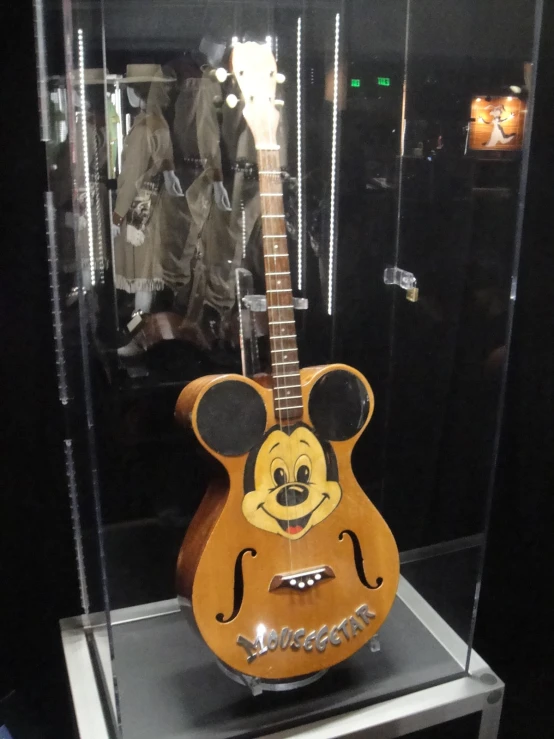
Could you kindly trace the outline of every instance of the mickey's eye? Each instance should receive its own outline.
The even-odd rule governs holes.
[[[287,467],[283,459],[277,458],[272,461],[271,466],[271,475],[277,487],[283,485],[288,482],[289,477]]]
[[[273,472],[273,476],[275,483],[279,486],[284,484],[287,482],[287,478],[285,470],[281,467],[277,467]]]
[[[301,483],[305,484],[309,482],[311,477],[312,465],[310,458],[306,454],[302,454],[297,460],[295,466],[295,480]]]

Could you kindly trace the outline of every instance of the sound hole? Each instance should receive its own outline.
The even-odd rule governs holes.
[[[371,585],[366,579],[364,567],[364,560],[360,543],[356,534],[350,530],[344,530],[339,536],[340,541],[344,541],[344,534],[347,534],[350,538],[352,542],[354,553],[354,558],[356,569],[360,582],[369,589],[377,589],[383,584],[383,577],[377,577],[375,585]]]
[[[257,554],[256,550],[249,548],[244,548],[238,555],[235,562],[234,583],[234,597],[233,610],[231,614],[228,618],[225,618],[223,613],[218,613],[216,616],[216,620],[220,623],[229,623],[237,616],[242,604],[244,589],[244,585],[242,569],[242,559],[245,554],[250,553],[254,558]]]

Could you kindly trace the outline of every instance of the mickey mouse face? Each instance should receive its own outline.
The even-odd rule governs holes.
[[[245,482],[245,494],[242,506],[243,513],[249,522],[259,528],[290,539],[299,539],[313,527],[328,517],[338,505],[343,494],[338,482],[328,478],[336,476],[333,451],[329,447],[326,453],[320,441],[308,426],[300,424],[287,433],[276,426],[269,431],[259,449],[252,451],[246,467]]]

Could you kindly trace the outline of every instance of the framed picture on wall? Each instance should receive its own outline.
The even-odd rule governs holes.
[[[469,149],[473,151],[518,151],[522,149],[526,109],[524,102],[516,96],[476,96],[472,99],[469,138]]]

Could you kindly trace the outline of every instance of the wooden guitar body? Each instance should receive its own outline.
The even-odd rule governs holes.
[[[358,485],[351,468],[352,449],[372,416],[374,400],[368,381],[356,370],[341,364],[300,370],[294,318],[294,306],[282,191],[276,84],[282,82],[269,46],[250,42],[234,44],[232,57],[233,73],[243,96],[243,115],[252,133],[257,151],[259,190],[271,373],[252,380],[238,375],[208,376],[195,381],[182,390],[175,412],[180,423],[191,425],[200,443],[223,467],[228,481],[211,485],[185,537],[178,561],[177,584],[178,594],[191,603],[196,623],[208,647],[232,670],[265,680],[285,681],[314,673],[341,662],[363,646],[378,631],[394,601],[399,577],[399,556],[390,529]]]
[[[274,413],[274,398],[269,375],[256,381],[237,375],[208,376],[192,382],[181,392],[175,413],[180,422],[191,425],[199,441],[225,468],[229,483],[210,486],[182,544],[177,570],[178,595],[191,601],[196,623],[207,645],[229,668],[267,680],[286,680],[328,668],[352,655],[378,631],[394,601],[399,577],[399,558],[394,539],[386,523],[358,485],[351,467],[351,451],[373,413],[373,392],[364,377],[352,368],[339,364],[300,370],[302,416],[288,420]]]

